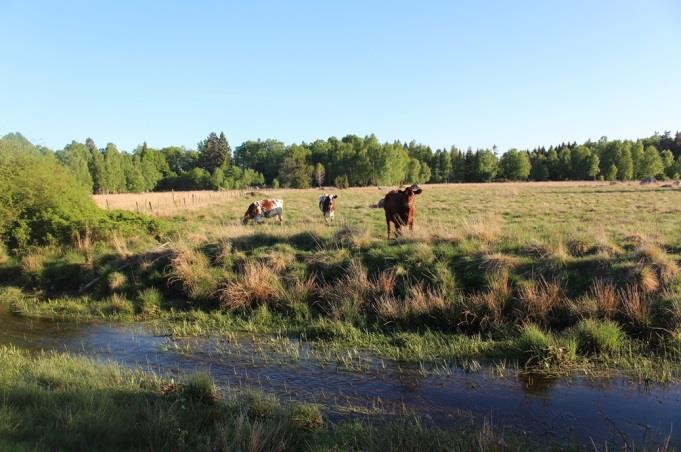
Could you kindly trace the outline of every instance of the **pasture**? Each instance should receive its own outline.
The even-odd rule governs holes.
[[[681,273],[679,266],[681,235],[681,191],[667,187],[589,182],[531,183],[425,185],[416,202],[415,228],[398,239],[387,241],[384,211],[373,206],[392,187],[344,189],[269,190],[199,194],[191,206],[159,204],[151,213],[165,226],[157,236],[113,234],[108,241],[94,244],[82,239],[69,248],[40,247],[21,257],[5,256],[1,300],[22,316],[85,321],[100,319],[140,324],[178,342],[188,338],[211,338],[231,345],[211,346],[217,369],[224,359],[234,360],[241,333],[251,335],[250,341],[265,341],[268,352],[248,352],[249,360],[287,363],[317,366],[322,376],[329,365],[354,373],[376,372],[386,378],[402,366],[427,378],[452,378],[459,372],[491,372],[500,379],[539,375],[547,379],[583,377],[663,384],[676,388],[681,376]],[[284,199],[284,224],[272,219],[244,226],[240,222],[250,202],[267,198]],[[153,195],[161,199],[187,199],[188,193],[107,195],[97,198],[99,205],[135,210]],[[324,192],[338,194],[336,218],[327,226],[317,204]],[[183,356],[206,353],[198,343],[190,341],[175,346]],[[323,411],[365,413],[366,407],[337,408],[336,402],[323,401]],[[332,425],[333,441],[347,441]],[[295,441],[308,435],[295,426]],[[497,444],[493,430],[485,440]],[[371,415],[382,416],[382,410],[372,407]],[[229,441],[247,441],[229,435]]]

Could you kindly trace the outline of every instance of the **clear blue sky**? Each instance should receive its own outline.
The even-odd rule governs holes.
[[[596,1],[304,1],[181,2],[177,1],[3,1],[0,6],[0,134],[18,130],[34,142],[54,148],[91,136],[101,148],[110,140],[127,151],[146,140],[150,146],[182,145],[193,147],[211,131],[225,131],[233,147],[247,139],[276,138],[289,143],[349,134],[376,134],[380,140],[415,140],[434,146],[521,148],[591,138],[634,138],[681,128],[681,4],[678,0]]]

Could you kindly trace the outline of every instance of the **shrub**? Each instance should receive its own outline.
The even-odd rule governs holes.
[[[59,164],[52,154],[41,152],[21,136],[13,135],[0,139],[0,240],[10,249],[24,250],[33,245],[71,244],[79,237],[85,236],[91,231],[102,237],[114,230],[120,230],[124,234],[160,231],[160,222],[132,212],[107,212],[96,207],[89,193],[66,168]]]
[[[617,324],[609,320],[600,320],[588,319],[580,322],[576,328],[578,351],[583,354],[616,352],[621,348],[624,338],[624,334]]]

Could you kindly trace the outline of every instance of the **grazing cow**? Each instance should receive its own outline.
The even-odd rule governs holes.
[[[416,195],[420,194],[423,190],[416,184],[413,185],[403,190],[394,190],[386,194],[384,198],[383,207],[385,211],[387,227],[387,236],[389,241],[391,232],[391,221],[395,226],[395,237],[399,236],[401,232],[401,225],[407,225],[413,231],[413,224],[415,213],[415,209]]]
[[[319,207],[324,216],[325,223],[327,223],[333,219],[335,215],[336,208],[336,204],[335,199],[339,196],[334,194],[326,194],[326,193],[320,197],[319,202]]]
[[[283,220],[283,212],[284,202],[280,199],[264,199],[266,200],[257,201],[250,204],[242,220],[242,224],[246,225],[249,220],[253,220],[255,224],[263,222],[264,218],[278,217],[280,224]]]

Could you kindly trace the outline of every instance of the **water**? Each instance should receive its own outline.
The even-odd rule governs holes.
[[[318,354],[308,345],[284,338],[263,338],[241,335],[227,339],[213,338],[174,339],[153,334],[146,326],[97,323],[79,323],[29,319],[0,310],[0,344],[10,344],[32,350],[57,350],[114,361],[128,367],[139,367],[178,377],[194,371],[208,371],[220,387],[257,388],[285,399],[322,403],[331,419],[357,415],[386,417],[406,411],[413,412],[442,427],[459,426],[464,422],[479,422],[485,418],[518,432],[526,432],[536,438],[577,441],[582,444],[602,444],[606,441],[643,443],[658,441],[670,434],[675,442],[681,441],[681,387],[677,385],[642,385],[619,378],[593,380],[579,377],[553,380],[537,379],[515,374],[507,377],[497,377],[488,369],[474,373],[452,368],[443,375],[435,375],[389,361],[378,360],[369,356],[353,356],[353,367],[362,366],[362,371],[348,371],[341,362],[318,359]]]

